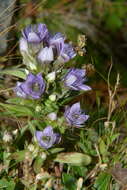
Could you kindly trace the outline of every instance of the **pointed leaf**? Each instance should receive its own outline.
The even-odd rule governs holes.
[[[71,152],[67,153],[62,153],[58,154],[55,160],[54,161],[62,163],[65,163],[75,165],[79,165],[81,166],[90,164],[91,160],[91,157],[85,154],[80,153],[76,152]]]

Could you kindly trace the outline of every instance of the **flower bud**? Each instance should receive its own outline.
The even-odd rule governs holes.
[[[33,144],[29,144],[28,146],[28,150],[31,152],[35,151],[33,150],[35,149]]]
[[[53,103],[56,99],[56,96],[57,95],[53,94],[49,96],[49,98]]]
[[[8,142],[12,141],[12,137],[10,133],[6,131],[5,133],[4,131],[3,140],[4,142]]]
[[[12,133],[14,134],[12,135],[17,135],[18,131],[18,129],[15,129]]]
[[[48,47],[50,48],[46,47],[44,48],[40,51],[38,55],[38,60],[39,58],[40,62],[45,63],[49,63],[53,61],[54,60],[53,51],[52,47]]]
[[[56,77],[56,73],[54,72],[52,72],[48,74],[47,77],[46,77],[48,82],[53,82],[54,81]]]
[[[43,174],[40,173],[36,175],[36,181],[41,180],[43,178]]]
[[[25,69],[25,73],[28,75],[30,73],[29,70]]]
[[[57,118],[57,114],[55,112],[51,112],[53,113],[48,114],[48,118],[52,121],[55,121]]]
[[[35,109],[36,112],[40,112],[41,110],[41,106],[37,105]]]
[[[28,66],[29,66],[31,70],[37,70],[37,68],[35,64],[31,62],[28,62]]]
[[[41,156],[42,160],[46,160],[46,156],[47,157],[45,153],[43,151],[40,156]]]
[[[21,54],[23,55],[23,53],[28,53],[28,45],[27,41],[23,38],[21,38],[19,42],[19,46]]]
[[[77,190],[81,190],[83,183],[83,178],[80,177],[77,182]]]

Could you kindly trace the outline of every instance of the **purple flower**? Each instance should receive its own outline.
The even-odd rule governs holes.
[[[40,24],[42,23],[35,25],[30,25],[26,27],[26,28],[22,30],[22,34],[25,39],[30,43],[39,43],[43,41],[44,39],[48,34],[48,30],[45,24]]]
[[[23,55],[24,51],[26,53],[28,53],[28,44],[26,40],[25,38],[24,40],[23,36],[21,39],[20,37],[19,45],[20,51]]]
[[[27,98],[27,94],[25,93],[21,87],[22,83],[21,82],[17,82],[17,84],[15,88],[14,87],[14,92],[15,92],[17,96],[24,98]]]
[[[49,63],[53,61],[54,59],[53,51],[52,47],[48,47],[50,48],[46,47],[44,48],[39,52],[38,56],[38,60],[42,63]]]
[[[76,54],[72,46],[73,45],[68,44],[64,42],[65,40],[65,39],[64,35],[60,33],[56,33],[54,36],[50,36],[48,44],[53,48],[54,56],[57,57],[58,57],[58,59],[62,62],[66,62],[75,57],[76,55]]]
[[[82,127],[82,126],[87,119],[88,121],[89,115],[85,115],[85,113],[81,110],[80,106],[80,102],[79,102],[74,104],[70,107],[68,106],[65,111],[64,115],[66,119],[69,124],[69,125],[73,126]]]
[[[31,73],[27,76],[27,77],[26,81],[21,83],[18,82],[16,88],[15,86],[14,90],[18,97],[19,96],[25,98],[33,97],[31,98],[35,99],[39,99],[43,93],[45,89],[45,83],[42,77],[41,73],[37,74],[36,76]]]
[[[65,86],[69,87],[74,90],[85,90],[83,91],[91,90],[91,87],[88,86],[82,83],[86,82],[84,81],[86,80],[85,75],[86,74],[84,69],[80,69],[70,68],[68,72],[63,79],[65,84]]]
[[[54,34],[56,35],[50,37],[49,40],[49,47],[50,45],[53,49],[54,53],[55,56],[59,56],[60,55],[62,51],[64,46],[64,42],[65,38],[63,34],[59,33]]]
[[[60,54],[60,58],[59,59],[63,62],[67,62],[71,59],[72,59],[76,56],[76,52],[74,50],[72,45],[70,44],[65,43],[63,46],[63,48]]]
[[[46,149],[50,148],[51,147],[55,144],[59,143],[61,139],[60,135],[58,133],[54,133],[52,127],[53,126],[48,126],[42,131],[36,131],[35,135],[40,146]]]

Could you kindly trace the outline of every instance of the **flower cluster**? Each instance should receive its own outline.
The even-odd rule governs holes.
[[[35,25],[31,25],[26,27],[22,32],[22,37],[20,40],[20,48],[21,52],[25,52],[28,53],[29,51],[30,46],[32,50],[36,52],[37,55],[36,58],[41,64],[50,63],[55,60],[57,59],[62,62],[66,62],[75,57],[76,55],[76,54],[71,44],[66,43],[65,41],[65,37],[61,33],[57,33],[54,35],[51,34],[48,30],[45,24],[39,24]]]
[[[53,103],[56,99],[56,94],[52,93],[51,95],[48,90],[49,83],[56,82],[60,82],[61,85],[65,85],[62,87],[68,90],[68,91],[72,90],[77,91],[87,91],[92,89],[83,82],[86,82],[86,73],[85,69],[71,68],[67,70],[65,68],[66,74],[60,78],[62,80],[57,81],[57,71],[52,70],[52,72],[44,73],[44,71],[40,65],[45,65],[50,67],[51,63],[55,62],[56,60],[60,63],[64,63],[75,57],[76,53],[73,47],[70,43],[66,43],[66,39],[64,35],[60,33],[53,35],[49,32],[45,24],[39,24],[35,25],[30,25],[26,27],[26,28],[22,30],[22,36],[20,40],[20,50],[24,61],[26,65],[29,72],[24,82],[18,82],[14,90],[15,94],[20,97],[26,99],[40,99],[43,94],[50,99]],[[76,127],[83,127],[84,123],[88,120],[89,116],[82,110],[80,106],[80,101],[70,106],[66,106],[64,116],[68,124],[68,125]],[[37,140],[40,146],[47,149],[60,142],[62,136],[58,133],[55,133],[52,126],[48,126],[42,131],[36,131],[35,134]],[[47,116],[52,122],[57,120],[57,114],[54,112],[50,112]],[[35,71],[31,71],[33,67]],[[41,105],[41,100],[40,103]]]

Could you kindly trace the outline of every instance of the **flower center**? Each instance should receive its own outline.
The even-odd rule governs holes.
[[[74,114],[71,116],[75,119],[78,119],[79,117],[79,115],[78,114]]]
[[[38,92],[40,89],[40,85],[38,83],[34,83],[32,86],[33,91]]]
[[[43,141],[48,142],[52,139],[51,138],[50,136],[43,136],[42,139]]]

